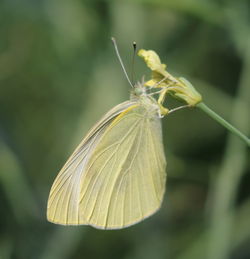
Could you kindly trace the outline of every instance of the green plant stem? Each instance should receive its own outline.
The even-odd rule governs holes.
[[[249,146],[250,146],[250,139],[241,132],[220,116],[208,107],[205,103],[202,102],[196,105],[196,107],[197,107],[207,114],[209,116],[218,122],[223,126],[226,128],[235,135],[239,137],[242,140]]]

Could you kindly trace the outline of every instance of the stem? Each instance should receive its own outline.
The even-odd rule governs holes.
[[[223,126],[233,133],[233,134],[237,136],[242,140],[250,147],[250,139],[237,129],[224,119],[208,107],[205,103],[202,102],[198,104],[195,106],[199,108],[209,116],[218,122]]]

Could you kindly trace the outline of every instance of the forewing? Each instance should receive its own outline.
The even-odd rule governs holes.
[[[160,120],[157,116],[149,113],[144,107],[139,105],[121,113],[112,123],[102,136],[100,141],[93,152],[86,166],[86,171],[82,176],[80,185],[79,210],[79,215],[78,224],[88,224],[100,228],[112,229],[121,228],[131,225],[153,214],[160,206],[162,201],[165,188],[165,183],[166,175],[165,170],[166,164],[162,141],[162,136]]]
[[[128,101],[118,105],[111,110],[105,115],[102,118],[90,131],[73,153],[59,173],[54,182],[51,189],[48,202],[47,213],[47,217],[49,221],[60,224],[79,224],[79,200],[81,189],[81,182],[84,174],[86,170],[86,165],[90,158],[95,148],[98,144],[104,133],[108,127],[117,116],[130,107],[135,103]]]

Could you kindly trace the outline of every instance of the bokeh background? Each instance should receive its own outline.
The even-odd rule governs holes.
[[[125,64],[130,74],[132,66],[132,42],[136,40],[138,48],[155,49],[172,74],[186,77],[202,93],[205,103],[242,130],[245,134],[249,136],[250,60],[250,3],[246,0],[187,0],[137,0],[133,1],[35,0],[1,0],[0,5],[0,214],[0,258],[36,258],[43,259],[96,258],[149,259],[153,258],[198,259],[202,258],[221,259],[235,258],[240,259],[250,258],[250,201],[249,150],[246,145],[228,132],[205,114],[197,109],[179,111],[163,118],[164,142],[168,164],[167,170],[168,176],[166,195],[161,210],[143,222],[127,229],[115,231],[100,231],[87,226],[67,227],[55,225],[46,221],[46,210],[48,194],[53,181],[63,164],[90,127],[107,111],[116,104],[128,99],[130,88],[122,72],[110,40],[111,35],[116,37]],[[134,70],[136,81],[144,75],[149,78],[150,73],[143,61],[136,57]],[[167,98],[166,104],[169,108],[180,104]]]

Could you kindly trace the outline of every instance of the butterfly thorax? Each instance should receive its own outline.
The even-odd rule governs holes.
[[[147,90],[145,86],[144,87],[144,83],[143,81],[141,82],[137,82],[134,86],[131,92],[131,97],[130,99],[134,98],[137,99],[142,96],[148,95],[147,94]]]
[[[162,117],[158,115],[160,114],[160,108],[156,100],[151,96],[147,93],[147,88],[145,87],[143,82],[138,82],[134,87],[131,92],[130,96],[130,100],[133,102],[140,103],[144,108],[150,117],[154,117],[155,115],[158,117]]]

